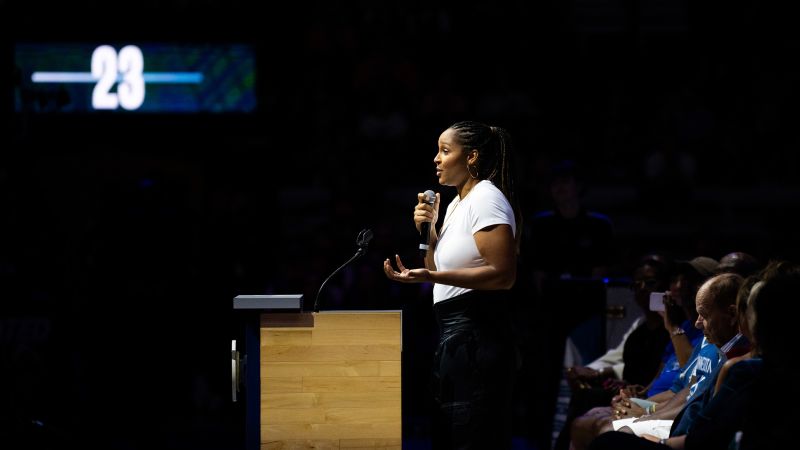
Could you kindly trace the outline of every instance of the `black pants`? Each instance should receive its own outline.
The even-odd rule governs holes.
[[[511,332],[511,326],[508,315],[510,305],[506,293],[491,291],[473,291],[433,305],[441,335],[434,358],[432,383],[435,403],[433,430],[433,448],[438,449],[511,449],[513,397],[513,386],[517,354]]]

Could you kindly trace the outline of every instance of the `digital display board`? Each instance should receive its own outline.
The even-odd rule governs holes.
[[[119,45],[104,43],[17,43],[14,47],[14,59],[19,79],[14,98],[16,112],[52,113],[253,113],[257,106],[255,53],[251,46],[242,44],[127,43]]]

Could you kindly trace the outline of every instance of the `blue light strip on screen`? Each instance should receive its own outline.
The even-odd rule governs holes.
[[[91,83],[99,81],[88,72],[34,72],[31,77],[32,82],[37,83]]]
[[[90,72],[32,72],[31,81],[35,83],[96,83],[100,78],[93,77]],[[175,84],[201,84],[204,78],[203,74],[199,72],[145,72],[141,75],[146,83]],[[120,75],[119,79],[121,82],[122,78]]]
[[[149,72],[144,72],[143,75],[144,81],[148,83],[159,83],[182,84],[199,84],[203,82],[203,74],[199,72],[163,72],[159,73]]]

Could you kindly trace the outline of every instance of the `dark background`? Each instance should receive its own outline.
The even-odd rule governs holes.
[[[329,282],[323,297],[327,308],[404,309],[408,347],[424,355],[433,336],[429,286],[390,284],[382,274],[380,261],[396,252],[415,265],[417,237],[410,217],[417,192],[437,187],[432,165],[438,134],[456,120],[475,119],[508,129],[518,150],[526,216],[549,207],[544,178],[551,161],[573,157],[586,172],[585,205],[612,217],[617,239],[612,275],[629,276],[633,261],[644,251],[663,248],[680,257],[747,251],[762,259],[797,257],[798,155],[798,40],[794,13],[748,2],[702,2],[589,0],[526,2],[295,2],[280,4],[237,1],[152,1],[111,5],[99,1],[68,5],[0,1],[2,32],[0,189],[0,417],[3,436],[25,437],[30,445],[71,444],[109,448],[233,448],[242,430],[228,398],[230,341],[237,329],[230,302],[236,294],[303,293],[310,305],[323,279],[354,253],[357,231],[369,227],[376,233],[367,256]],[[17,78],[12,60],[15,41],[240,42],[257,47],[259,110],[253,114],[175,116],[22,114],[12,112]],[[404,365],[406,434],[425,438],[424,356]],[[516,433],[526,437],[550,426],[531,423],[536,399],[522,398]],[[522,297],[523,327],[536,327],[538,306]],[[446,202],[455,192],[442,188]]]

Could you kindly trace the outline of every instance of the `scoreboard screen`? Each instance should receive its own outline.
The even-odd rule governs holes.
[[[18,80],[14,97],[16,112],[42,113],[87,113],[110,114],[151,113],[252,113],[257,109],[255,52],[251,46],[243,44],[133,43],[17,43],[14,47],[14,60]]]

